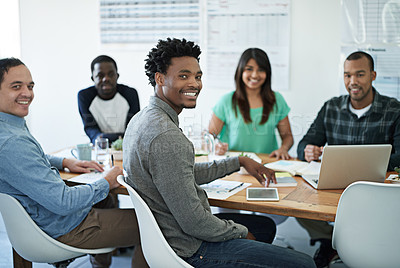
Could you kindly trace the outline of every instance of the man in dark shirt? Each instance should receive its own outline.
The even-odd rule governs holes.
[[[358,51],[349,55],[344,63],[344,83],[349,94],[333,98],[327,101],[318,113],[317,117],[304,137],[299,143],[297,150],[298,159],[309,161],[318,160],[322,153],[324,144],[335,145],[366,144],[389,144],[393,146],[388,168],[389,171],[400,165],[400,102],[394,98],[387,97],[379,94],[372,84],[376,77],[373,58],[365,52]],[[320,240],[321,246],[314,257],[317,267],[325,267],[336,253],[331,246],[331,240],[333,227],[326,222],[312,220],[298,219],[299,223],[309,232],[311,239],[311,245]]]
[[[79,111],[84,125],[84,129],[93,144],[96,138],[100,136],[107,138],[112,142],[124,135],[126,127],[130,120],[140,109],[138,94],[136,90],[125,85],[117,84],[119,76],[116,63],[111,57],[105,55],[101,55],[92,60],[91,67],[92,79],[95,85],[82,90],[78,94],[78,101]]]

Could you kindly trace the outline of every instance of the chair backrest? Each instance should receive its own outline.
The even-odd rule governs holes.
[[[400,244],[400,231],[398,226],[400,223],[400,214],[398,208],[400,204],[400,184],[377,183],[360,181],[352,184],[346,188],[341,197],[338,205],[334,228],[332,245],[336,249],[341,260],[349,267],[399,267],[400,263],[400,256],[399,252]]]
[[[111,252],[114,248],[90,249],[83,249],[72,247],[62,243],[51,237],[41,230],[18,201],[13,197],[6,194],[0,193],[0,209],[9,239],[13,247],[18,254],[25,259],[32,262],[47,263],[53,263],[75,258],[87,254],[95,254]]]
[[[162,233],[151,211],[146,203],[132,187],[125,182],[124,177],[120,175],[117,180],[122,185],[127,188],[128,191],[135,209],[137,219],[138,219],[141,242],[143,252],[146,260],[150,267],[192,267],[178,256],[169,245]]]

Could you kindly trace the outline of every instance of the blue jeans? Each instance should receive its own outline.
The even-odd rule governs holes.
[[[257,267],[272,267],[287,268],[291,267],[296,268],[311,267],[316,268],[315,263],[311,257],[303,253],[297,252],[293,250],[257,241],[244,239],[235,239],[223,242],[203,242],[197,252],[192,256],[188,258],[184,258],[184,260],[194,267],[220,268],[229,267],[240,267],[244,268]]]
[[[249,232],[253,234],[257,242],[258,241],[268,243],[272,243],[275,237],[276,231],[276,226],[273,220],[269,217],[251,214],[227,213],[220,213],[216,214],[213,214],[217,217],[221,219],[230,220],[234,221],[236,223],[243,225],[247,227]]]

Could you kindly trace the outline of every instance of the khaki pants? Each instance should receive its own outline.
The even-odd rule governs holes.
[[[103,208],[92,208],[87,217],[74,229],[70,232],[56,239],[61,242],[75,247],[91,249],[107,247],[128,247],[133,246],[135,247],[132,259],[132,267],[148,267],[142,252],[140,244],[140,239],[136,215],[133,209]],[[91,262],[93,267],[110,267],[112,252],[105,254],[99,254],[95,256],[91,256]],[[100,207],[110,207],[110,203],[107,199],[99,203]]]

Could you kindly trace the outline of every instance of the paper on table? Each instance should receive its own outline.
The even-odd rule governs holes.
[[[244,183],[236,181],[216,180],[207,184],[200,185],[206,192],[208,197],[210,198],[224,200],[222,199],[226,199],[251,185],[251,183]]]
[[[68,181],[79,183],[87,184],[92,183],[104,177],[104,172],[103,173],[99,172],[92,172],[88,173],[84,173],[80,175],[70,178]],[[127,173],[123,168],[123,174],[126,178],[127,177]],[[112,167],[106,167],[105,166],[104,171],[107,171]]]
[[[72,178],[67,181],[69,181],[78,183],[89,184],[94,182],[104,177],[104,175],[103,173],[91,172],[89,173],[85,173]]]
[[[295,187],[297,186],[297,182],[292,176],[289,172],[275,172],[275,176],[277,181],[277,184],[276,184],[271,181],[269,185],[269,187]]]
[[[320,170],[321,164],[321,163],[313,161],[309,163],[300,161],[284,160],[278,160],[280,161],[272,162],[264,165],[266,166],[266,167],[274,170],[277,171],[289,172],[292,176],[297,175],[301,175],[305,174],[310,175],[318,175]]]
[[[300,175],[319,175],[320,173],[321,166],[321,162],[312,161],[304,168],[299,170]]]
[[[296,187],[297,185],[297,181],[291,176],[287,176],[289,177],[276,177],[277,183],[278,184],[276,184],[272,182],[269,185],[269,187]]]

